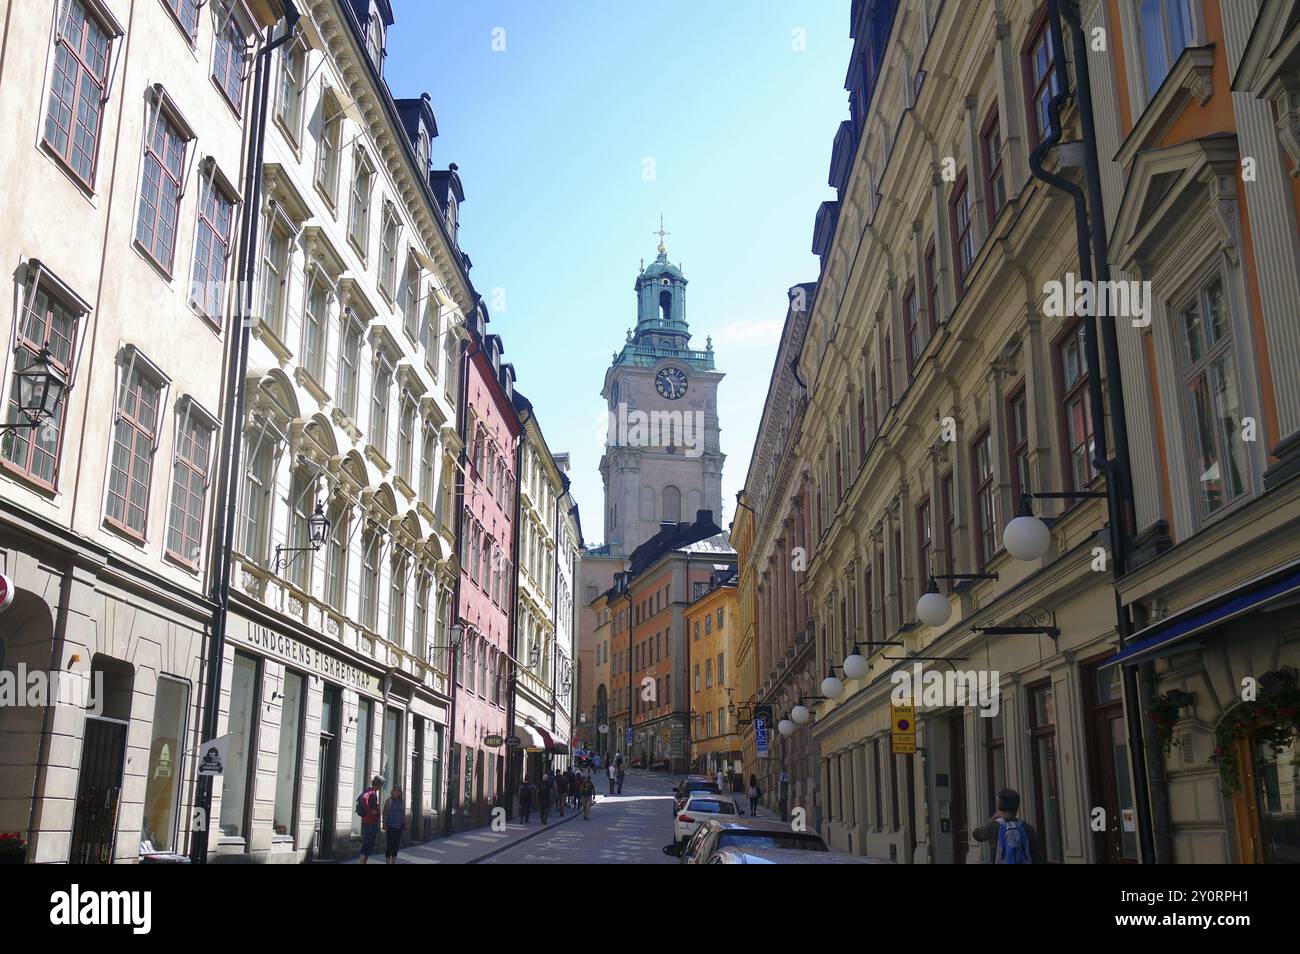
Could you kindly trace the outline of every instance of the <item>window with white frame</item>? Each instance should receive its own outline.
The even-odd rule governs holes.
[[[315,183],[332,205],[336,202],[338,177],[343,139],[344,112],[335,95],[331,93],[322,98],[322,118],[315,169]]]
[[[377,11],[372,10],[366,30],[366,47],[369,55],[376,68],[382,75],[384,48],[384,32],[383,23]]]
[[[396,296],[396,271],[397,249],[400,233],[400,224],[394,205],[390,202],[385,202],[381,222],[381,243],[379,267],[379,283],[381,292],[392,302]]]
[[[404,329],[409,338],[414,342],[420,338],[419,316],[420,312],[420,289],[421,269],[413,254],[408,256],[400,298]]]
[[[157,433],[162,395],[167,383],[136,353],[126,359],[118,392],[105,515],[107,523],[142,541],[146,534],[153,455],[157,445]]]
[[[373,168],[363,149],[358,149],[355,154],[354,167],[351,186],[349,212],[349,239],[357,249],[363,259],[368,255],[369,217],[374,174]]]
[[[295,147],[301,140],[301,126],[303,117],[306,83],[307,51],[305,45],[296,39],[281,47],[280,64],[280,81],[275,116]]]
[[[391,643],[403,650],[409,649],[405,641],[406,601],[408,562],[404,556],[395,553],[390,565],[391,576],[390,581],[389,616],[388,638]]]
[[[357,399],[359,384],[359,372],[363,330],[352,309],[344,309],[340,316],[340,338],[339,361],[336,401],[339,408],[348,416],[355,419],[357,410]]]
[[[435,508],[435,474],[438,444],[436,431],[431,426],[426,426],[423,431],[421,459],[421,472],[419,492],[419,499],[432,510]]]
[[[381,455],[387,456],[387,437],[393,378],[393,370],[389,358],[380,352],[376,356],[372,389],[370,417],[370,442]]]
[[[369,522],[362,534],[362,571],[360,601],[360,615],[362,624],[373,631],[377,624],[377,613],[379,574],[379,565],[382,536],[379,529]]]
[[[278,216],[272,216],[268,223],[263,252],[262,271],[262,320],[278,335],[283,335],[290,265],[290,259],[293,237],[286,222]]]
[[[192,401],[187,401],[185,412],[177,422],[171,497],[165,552],[172,558],[191,567],[197,566],[202,547],[206,490],[209,479],[211,443],[213,428],[208,418],[197,413]]]
[[[1242,407],[1232,343],[1232,316],[1222,277],[1216,272],[1179,308],[1176,326],[1183,363],[1183,385],[1193,453],[1194,480],[1199,493],[1199,510],[1201,517],[1212,515],[1243,495],[1248,487],[1248,460],[1244,443],[1240,437],[1242,430]]]
[[[350,508],[340,502],[332,506],[328,514],[330,521],[330,533],[326,551],[325,574],[325,599],[334,610],[341,613],[346,611],[346,602],[349,540],[351,520]]]
[[[326,277],[318,266],[313,266],[307,289],[303,317],[301,365],[319,381],[323,376],[327,336],[329,303],[332,291]]]
[[[285,508],[289,522],[285,545],[291,550],[283,557],[287,564],[283,569],[284,576],[300,590],[309,592],[312,566],[314,559],[310,536],[310,521],[315,505],[315,482],[304,468],[295,468],[291,476]]]
[[[416,409],[416,402],[409,392],[403,390],[400,396],[401,408],[399,420],[397,455],[397,473],[410,485],[413,479],[413,456],[415,435]]]
[[[1184,48],[1192,44],[1194,33],[1193,13],[1189,0],[1138,0],[1138,26],[1146,91],[1148,98],[1156,93]]]
[[[271,494],[274,478],[276,436],[270,430],[269,425],[264,425],[249,436],[241,498],[241,522],[240,545],[243,555],[257,562],[264,561],[269,529]]]

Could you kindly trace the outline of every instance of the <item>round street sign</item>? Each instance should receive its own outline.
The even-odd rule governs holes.
[[[602,723],[599,727],[599,732],[603,734],[607,734],[609,732],[609,728],[608,724]]]
[[[518,747],[523,743],[519,736],[511,735],[505,738],[504,743],[507,747]]]
[[[0,573],[0,611],[7,609],[13,602],[15,595],[15,588],[11,579]]]
[[[911,725],[910,720],[905,717],[900,717],[896,722],[896,730],[903,733],[906,733],[910,731]]]

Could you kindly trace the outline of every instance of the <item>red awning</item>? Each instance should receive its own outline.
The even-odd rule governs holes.
[[[542,737],[545,742],[545,749],[548,753],[565,755],[569,753],[569,748],[568,744],[554,736],[550,731],[543,727],[539,726],[532,726]]]

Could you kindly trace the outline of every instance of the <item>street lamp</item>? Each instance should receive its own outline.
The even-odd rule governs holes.
[[[852,679],[857,679],[866,676],[870,669],[870,665],[867,659],[861,655],[855,643],[853,652],[845,658],[843,668],[845,676]]]
[[[994,580],[998,579],[997,573],[980,573],[976,574],[933,574],[929,576],[927,590],[918,600],[916,606],[916,615],[919,620],[929,626],[936,627],[946,624],[951,616],[951,606],[949,598],[940,592],[937,583],[938,579],[965,581],[990,579]]]
[[[1050,531],[1046,523],[1032,513],[1032,499],[1083,499],[1104,497],[1106,493],[1087,491],[1023,493],[1021,497],[1021,510],[1019,515],[1009,522],[1004,530],[1003,545],[1011,556],[1021,561],[1032,562],[1040,559],[1047,553],[1051,542]]]
[[[786,717],[785,719],[780,720],[777,727],[778,731],[782,736],[787,737],[793,734],[796,729],[795,723]]]
[[[844,693],[844,685],[841,679],[835,676],[834,671],[838,667],[833,665],[829,667],[827,677],[821,682],[821,689],[824,696],[830,699],[837,699]]]
[[[55,417],[68,385],[66,377],[51,364],[51,353],[44,346],[31,360],[27,366],[14,374],[18,387],[17,410],[27,417],[28,421],[0,425],[0,430],[7,430],[37,427],[44,419]]]
[[[331,521],[325,516],[322,503],[317,502],[314,512],[307,520],[309,545],[302,547],[290,547],[277,545],[275,553],[275,567],[277,571],[292,562],[292,558],[285,560],[282,567],[281,560],[282,554],[294,554],[311,551],[317,553],[327,542],[331,525]]]
[[[729,687],[725,687],[728,694],[728,703],[726,708],[729,716],[734,716],[737,708],[732,700],[732,695],[733,689]]]
[[[801,703],[792,708],[790,716],[794,723],[802,725],[808,723],[811,719],[811,710]]]

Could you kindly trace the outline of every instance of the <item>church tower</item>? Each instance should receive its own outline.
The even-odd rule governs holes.
[[[600,463],[605,495],[605,541],[610,556],[626,556],[660,529],[663,523],[693,522],[699,510],[711,510],[714,521],[721,525],[721,473],[725,455],[720,452],[716,388],[725,375],[715,369],[711,338],[703,350],[692,350],[686,314],[686,280],[679,266],[668,261],[661,222],[657,259],[639,272],[634,284],[637,302],[637,321],[606,373],[602,392],[609,414],[606,449]]]

